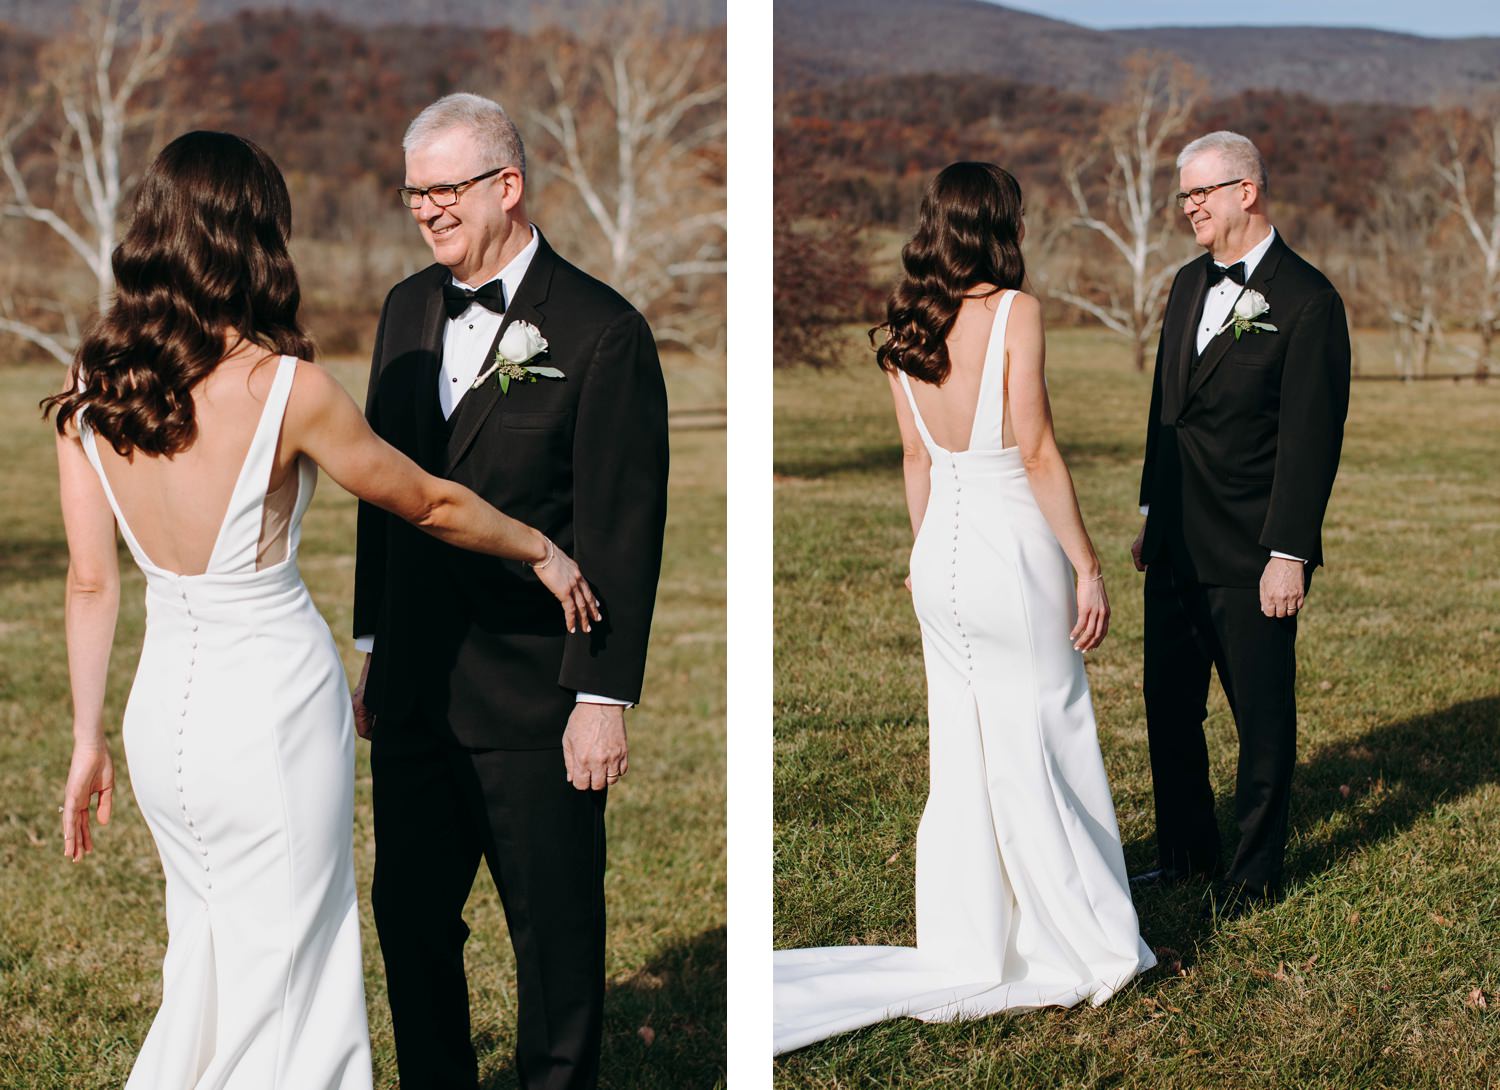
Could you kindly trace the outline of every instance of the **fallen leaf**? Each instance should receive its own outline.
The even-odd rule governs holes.
[[[1447,927],[1452,925],[1453,921],[1449,919],[1437,912],[1433,912],[1429,915],[1433,921],[1441,926]]]
[[[1319,689],[1322,691],[1327,691],[1333,689],[1333,682],[1326,680],[1324,680],[1319,683]]]
[[[1482,989],[1476,986],[1468,995],[1465,1001],[1467,1006],[1478,1009],[1485,1009],[1488,1005],[1486,997]]]
[[[1351,787],[1347,784],[1341,784],[1338,789],[1341,796],[1347,799],[1351,794]]]
[[[647,1047],[649,1047],[654,1044],[655,1036],[655,1032],[653,1028],[648,1025],[643,1025],[638,1030],[638,1035]]]
[[[885,862],[888,865],[894,864],[900,856],[900,850],[898,849],[889,856]]]
[[[1361,917],[1359,911],[1352,911],[1348,917],[1348,923],[1352,926],[1359,924]]]

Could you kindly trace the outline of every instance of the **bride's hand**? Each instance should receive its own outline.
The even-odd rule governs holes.
[[[93,796],[98,795],[97,815],[100,826],[109,824],[114,788],[114,771],[107,745],[101,742],[95,744],[75,743],[61,815],[66,856],[76,863],[93,850],[90,822],[90,803]]]
[[[591,631],[591,623],[602,618],[597,599],[576,563],[563,550],[552,544],[552,554],[549,560],[533,567],[538,578],[558,599],[562,605],[569,633],[574,632],[581,626],[585,632]]]
[[[1095,649],[1103,642],[1109,627],[1110,609],[1102,576],[1091,579],[1079,577],[1077,584],[1078,619],[1070,635],[1075,650],[1085,652]]]

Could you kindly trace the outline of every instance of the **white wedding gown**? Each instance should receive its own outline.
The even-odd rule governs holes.
[[[84,420],[81,439],[147,585],[147,631],[122,730],[133,790],[156,843],[165,873],[168,931],[161,1005],[127,1083],[127,1090],[369,1090],[372,1081],[352,855],[353,729],[348,687],[332,637],[301,580],[296,558],[300,524],[317,480],[317,467],[303,457],[290,479],[280,528],[286,558],[259,570],[267,486],[297,363],[282,357],[204,574],[182,576],[155,566],[136,541],[100,461],[94,433]]]
[[[1077,609],[1071,565],[1035,501],[1017,448],[1003,446],[1003,353],[1011,292],[997,307],[987,346],[970,446],[952,453],[932,441],[905,374],[899,376],[932,461],[930,498],[911,557],[912,594],[922,633],[929,696],[930,788],[916,843],[917,947],[849,946],[774,952],[774,1048],[780,1054],[858,1027],[901,1016],[948,1021],[1048,1005],[1100,1004],[1157,960],[1139,934],[1081,653],[1069,641]]]

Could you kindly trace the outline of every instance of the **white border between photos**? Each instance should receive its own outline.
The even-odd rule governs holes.
[[[772,675],[772,251],[772,2],[737,0],[727,6],[728,118],[727,497],[727,790],[728,798],[727,919],[727,1080],[732,1090],[759,1090],[771,1087]]]

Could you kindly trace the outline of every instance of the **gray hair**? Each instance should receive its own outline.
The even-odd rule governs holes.
[[[1267,178],[1264,160],[1252,141],[1239,133],[1226,130],[1219,130],[1195,139],[1185,146],[1177,157],[1176,164],[1179,171],[1195,158],[1206,152],[1219,152],[1230,170],[1254,182],[1263,194],[1267,189]]]
[[[526,167],[524,144],[516,127],[504,109],[494,100],[473,93],[459,92],[442,97],[424,108],[410,124],[403,138],[403,151],[408,153],[454,128],[464,128],[473,135],[492,167],[515,166],[525,177]]]

